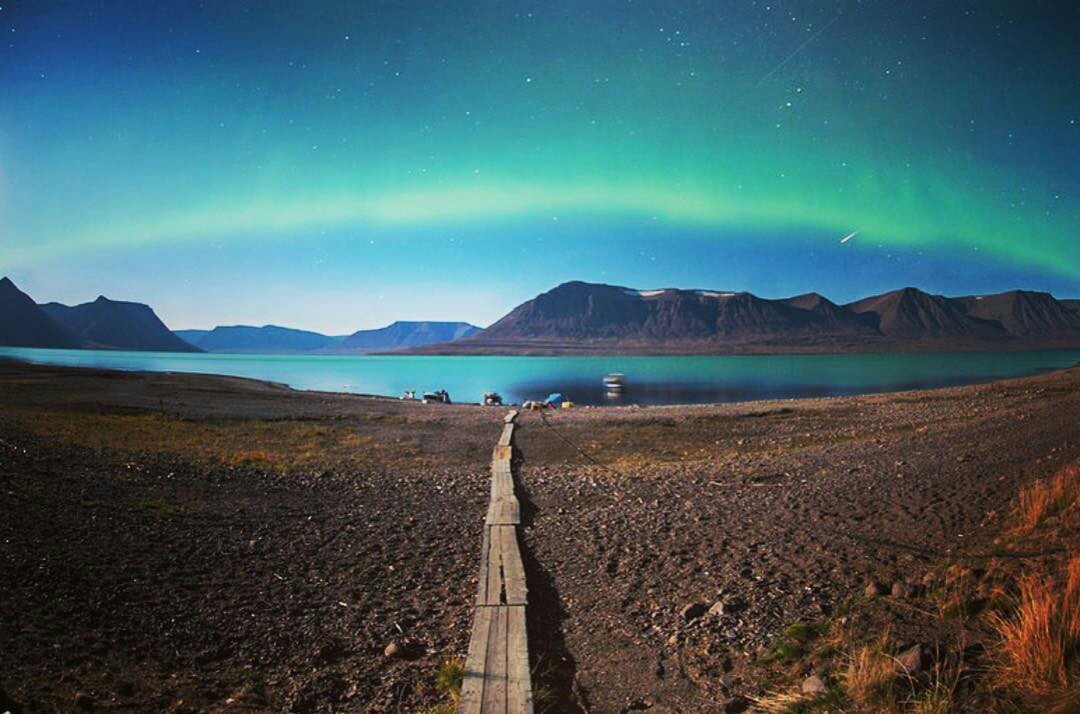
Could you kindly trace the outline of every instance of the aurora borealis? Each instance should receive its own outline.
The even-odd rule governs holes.
[[[952,294],[1024,287],[1080,297],[1080,169],[1079,8],[1057,2],[575,2],[0,2],[0,268],[41,299],[86,300],[99,293],[152,302],[173,327],[268,321],[338,331],[409,318],[491,321],[518,302],[565,279],[583,279],[635,285],[746,289],[767,297],[817,290],[838,301],[907,284]]]

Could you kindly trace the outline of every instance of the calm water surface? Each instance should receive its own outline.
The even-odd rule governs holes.
[[[1080,350],[894,354],[616,357],[370,356],[304,355],[235,355],[76,350],[53,350],[0,347],[0,354],[38,363],[131,370],[207,373],[269,380],[304,389],[399,396],[407,389],[424,390],[446,389],[457,402],[478,402],[485,391],[498,391],[510,402],[544,398],[550,392],[562,392],[579,404],[669,404],[844,395],[967,384],[1030,374],[1080,363]],[[606,396],[601,380],[610,371],[626,374],[626,389],[621,397]]]

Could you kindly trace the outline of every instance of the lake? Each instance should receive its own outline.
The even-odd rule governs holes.
[[[399,396],[408,388],[418,391],[445,389],[456,402],[479,402],[486,391],[498,391],[509,403],[542,398],[559,391],[580,405],[712,403],[761,399],[836,396],[968,384],[1037,373],[1080,363],[1080,350],[820,355],[511,357],[484,356],[242,355],[39,349],[0,347],[0,355],[37,363],[130,370],[202,373],[237,376],[284,383],[298,389]],[[606,394],[601,377],[613,371],[626,374],[626,389],[618,397]]]

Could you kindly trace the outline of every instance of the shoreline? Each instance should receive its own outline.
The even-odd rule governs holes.
[[[777,401],[796,401],[913,393],[944,389],[950,389],[989,384],[999,381],[1025,378],[1080,367],[1080,360],[1070,365],[1040,369],[1030,373],[1012,376],[994,376],[968,381],[962,378],[956,382],[924,387],[911,387],[898,384],[896,388],[874,389],[850,393],[815,396],[769,397],[723,401],[652,404],[583,404],[574,408],[580,410],[604,410],[712,407],[735,404],[748,404]],[[213,378],[251,383],[299,393],[352,397],[406,404],[422,404],[420,399],[408,400],[390,395],[332,390],[307,389],[272,380],[208,372],[194,372],[170,370],[146,370],[60,364],[24,359],[16,356],[0,354],[0,364],[8,363],[32,367],[79,371],[89,375],[96,372],[143,375],[165,375]],[[456,401],[449,405],[432,405],[444,408],[486,406],[476,402]],[[398,355],[403,356],[463,356],[496,357],[496,355]],[[503,407],[519,407],[520,403],[506,402]],[[964,354],[994,354],[976,351]],[[690,358],[707,355],[679,355]],[[712,355],[717,356],[757,356],[753,355]],[[824,357],[844,355],[805,355]],[[533,357],[551,357],[548,355],[529,355]],[[1059,350],[1031,350],[1041,352]],[[587,358],[594,355],[576,355]],[[230,355],[243,357],[252,355]],[[632,355],[639,358],[646,355]],[[1062,351],[1071,351],[1062,347]]]

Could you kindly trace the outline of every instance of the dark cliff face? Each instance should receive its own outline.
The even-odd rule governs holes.
[[[75,348],[79,346],[76,338],[70,334],[15,285],[11,280],[5,277],[0,280],[0,345],[9,346],[47,348]]]
[[[70,307],[57,303],[49,303],[41,306],[42,310],[60,324],[79,341],[80,345],[88,348],[152,351],[195,352],[200,350],[171,333],[150,307],[141,303],[114,301],[101,296],[93,302]]]

